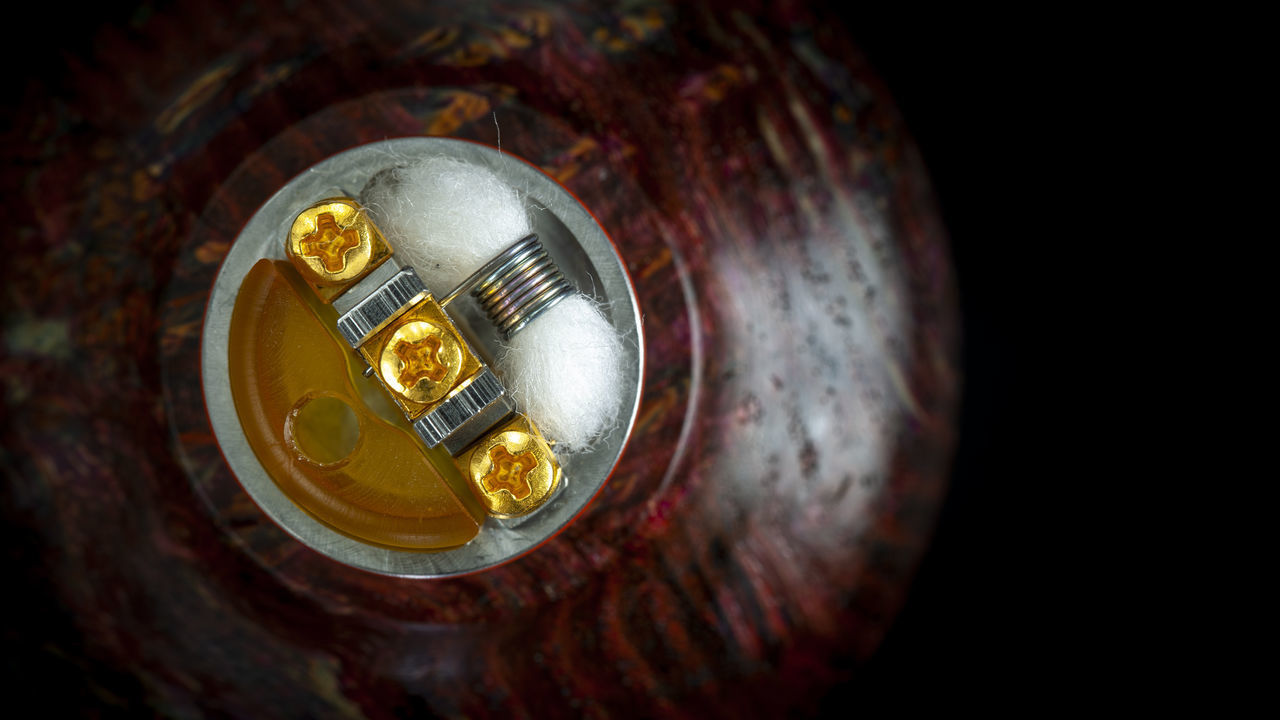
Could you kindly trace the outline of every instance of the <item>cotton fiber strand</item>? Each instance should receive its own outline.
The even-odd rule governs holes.
[[[384,233],[398,256],[410,263],[427,286],[439,297],[448,293],[488,260],[530,233],[531,224],[525,208],[516,192],[488,169],[444,157],[429,157],[410,165],[385,171],[374,178],[364,190],[362,200],[374,222]]]
[[[546,436],[558,441],[557,450],[574,451],[584,449],[612,428],[615,423],[621,401],[622,373],[622,345],[616,331],[593,301],[577,293],[562,300],[515,335],[497,359],[497,364],[505,371],[504,382],[518,404],[525,409]]]

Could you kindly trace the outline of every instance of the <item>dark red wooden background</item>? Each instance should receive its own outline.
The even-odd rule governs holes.
[[[7,630],[19,647],[36,649],[29,673],[81,672],[79,703],[173,714],[390,717],[405,709],[448,715],[681,715],[693,717],[810,712],[874,652],[901,605],[940,508],[956,434],[958,325],[948,247],[922,166],[900,118],[839,18],[798,3],[666,3],[355,4],[146,7],[93,33],[65,57],[69,67],[26,84],[6,129],[3,186],[17,220],[5,236],[5,512],[31,625]],[[343,568],[298,544],[260,515],[220,459],[201,403],[198,352],[205,296],[231,240],[260,204],[293,175],[335,152],[388,137],[434,133],[497,143],[496,114],[503,147],[548,170],[585,201],[616,241],[636,284],[645,316],[646,385],[635,436],[602,497],[573,527],[530,556],[494,571],[448,581],[399,581]],[[854,231],[870,238],[873,256],[900,279],[876,293],[847,254]],[[839,465],[845,441],[881,443],[880,471],[854,474]],[[844,359],[823,359],[828,347],[845,347],[885,374],[843,375]],[[868,441],[848,407],[884,409],[857,419],[879,424]]]

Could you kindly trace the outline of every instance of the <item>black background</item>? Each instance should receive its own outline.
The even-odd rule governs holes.
[[[1071,133],[1074,78],[1070,62],[1080,62],[1066,19],[900,7],[846,8],[838,12],[896,102],[928,168],[950,237],[963,325],[963,383],[959,443],[948,494],[935,533],[904,606],[882,646],[852,684],[831,695],[823,708],[834,712],[867,704],[902,710],[948,704],[954,709],[1016,707],[1027,698],[1036,698],[1038,707],[1064,700],[1062,666],[1077,651],[1065,572],[1053,533],[1063,509],[1056,504],[1070,460],[1058,440],[1073,384],[1061,373],[1070,337],[1059,348],[1046,348],[1041,339],[1056,332],[1065,298],[1054,296],[1071,262],[1058,212],[1062,196],[1075,181],[1081,150]]]

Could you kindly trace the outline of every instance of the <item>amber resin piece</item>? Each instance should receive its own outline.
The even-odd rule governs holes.
[[[309,293],[289,263],[261,260],[248,272],[241,286],[231,320],[228,351],[231,387],[237,411],[247,439],[267,473],[294,503],[338,531],[364,541],[396,548],[438,550],[460,546],[476,536],[482,517],[472,498],[462,499],[450,487],[448,479],[460,484],[461,477],[445,478],[453,469],[446,453],[440,457],[440,470],[413,436],[411,428],[389,407],[377,408],[377,395],[359,391],[352,378],[362,380],[352,367],[338,337],[324,325],[302,293]]]

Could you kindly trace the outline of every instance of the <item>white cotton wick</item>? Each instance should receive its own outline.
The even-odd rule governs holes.
[[[437,296],[444,296],[493,256],[531,232],[529,217],[517,193],[486,168],[439,156],[433,156],[403,167],[393,168],[374,177],[362,194],[362,202],[397,254],[412,265],[420,277]]]
[[[408,261],[438,297],[446,294],[493,257],[531,232],[529,216],[517,193],[486,168],[443,157],[429,157],[406,166],[390,169],[375,176],[362,192],[362,201],[399,256]],[[615,427],[622,398],[622,341],[595,301],[576,292],[557,303],[516,333],[502,349],[492,365],[518,405],[556,446],[556,452],[582,451]]]
[[[505,371],[504,380],[515,401],[526,410],[547,437],[558,441],[557,450],[576,451],[586,448],[614,427],[622,398],[622,344],[616,330],[604,316],[595,302],[579,293],[565,298],[514,335],[496,360],[496,364]]]

